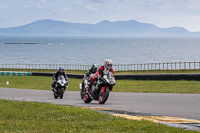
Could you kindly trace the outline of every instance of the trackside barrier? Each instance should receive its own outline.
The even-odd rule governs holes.
[[[143,74],[127,75],[115,75],[116,79],[121,80],[127,79],[136,80],[195,80],[200,81],[200,73],[191,73],[193,74],[188,73],[186,74]]]
[[[44,73],[32,72],[32,76],[51,76],[52,77],[54,73]],[[68,78],[74,78],[81,79],[85,76],[82,74],[83,75],[77,74],[66,74]]]
[[[142,74],[126,75],[115,75],[116,80],[124,80],[128,79],[133,80],[195,80],[200,81],[200,73],[195,73],[191,74],[187,73],[188,74]],[[81,79],[85,76],[84,75],[76,74],[68,74],[66,75],[70,78],[74,78]],[[37,73],[33,72],[32,75],[35,76],[53,76],[53,73]]]
[[[191,73],[193,74],[188,73],[186,74],[141,74],[125,75],[115,75],[115,78],[118,80],[123,80],[127,79],[134,80],[195,80],[200,81],[200,73]],[[22,76],[29,76],[31,75],[30,72],[18,72],[4,71],[0,71],[0,75],[5,75]],[[54,73],[42,73],[34,72],[33,71],[32,76],[48,76],[52,77]],[[74,78],[81,79],[85,76],[82,74],[68,74],[66,75],[70,78]]]
[[[31,75],[30,72],[20,72],[6,71],[0,71],[0,75],[4,75],[17,76],[30,76]]]
[[[200,70],[200,62],[170,62],[166,63],[153,63],[135,64],[114,64],[113,67],[114,71],[141,71],[160,70]],[[11,69],[48,69],[50,70],[54,69],[56,70],[60,67],[58,66],[62,66],[66,69],[64,70],[87,70],[91,68],[91,65],[72,64],[0,64],[0,68]],[[102,65],[96,65],[99,67]]]

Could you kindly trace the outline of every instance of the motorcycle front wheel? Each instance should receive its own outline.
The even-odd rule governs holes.
[[[86,103],[90,103],[92,100],[89,95],[88,92],[87,94],[85,88],[83,91],[83,101]]]
[[[81,89],[80,94],[81,99],[83,99],[84,95],[84,91],[85,90]]]
[[[102,87],[99,94],[99,96],[98,100],[99,104],[104,104],[107,100],[109,96],[110,91],[109,88],[105,88],[104,92],[102,94]]]
[[[59,96],[61,100],[63,97],[64,92],[64,88],[60,88],[59,91]]]

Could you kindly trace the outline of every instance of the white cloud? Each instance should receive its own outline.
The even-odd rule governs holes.
[[[99,9],[95,7],[91,6],[85,6],[85,9],[92,12],[96,12],[100,10]]]
[[[44,5],[46,2],[46,0],[41,0],[41,1]]]
[[[68,12],[72,10],[71,8],[65,7],[63,8],[61,8],[60,11],[64,12]]]
[[[28,4],[26,4],[22,7],[26,8],[30,8],[30,5]]]
[[[46,6],[48,6],[46,2],[46,0],[41,0],[36,4],[36,8],[37,7],[40,9],[44,9],[49,8]]]
[[[0,10],[8,8],[8,6],[6,5],[0,5]]]
[[[73,1],[67,0],[20,0],[16,1],[10,0],[1,0],[0,11],[0,16],[1,20],[0,23],[0,27],[9,27],[21,25],[25,23],[47,18],[50,19],[60,20],[68,22],[91,23],[96,23],[105,20],[113,21],[126,20],[135,20],[146,23],[151,23],[164,28],[164,27],[181,26],[191,31],[200,31],[199,22],[200,24],[200,1],[194,0],[131,0],[71,0]],[[1,19],[4,18],[4,20]]]
[[[40,9],[46,9],[47,7],[43,5],[39,4],[37,4],[36,7],[38,7]]]

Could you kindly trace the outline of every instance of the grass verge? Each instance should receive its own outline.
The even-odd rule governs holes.
[[[115,71],[115,74],[160,74],[175,73],[200,73],[200,70],[148,70],[150,71],[146,70],[141,70],[143,71]],[[29,72],[41,72],[54,73],[58,70],[54,70],[40,69],[18,69],[0,68],[0,71],[14,71]],[[87,72],[84,70],[65,70],[66,74],[84,74]]]
[[[48,69],[15,69],[11,68],[13,69],[0,68],[0,71],[13,71],[20,72],[18,71],[23,72],[32,72],[30,73],[35,72],[41,72],[44,73],[42,72],[47,73],[54,73],[58,70],[50,69],[52,70]],[[65,73],[68,74],[68,73],[73,74],[84,74],[87,72],[84,70],[65,70]]]
[[[183,80],[175,81],[159,81],[129,80],[117,80],[117,84],[114,86],[113,91],[116,92],[137,92],[162,93],[193,93],[200,94],[200,82],[198,81],[187,81]],[[0,87],[12,88],[31,89],[46,90],[50,90],[51,88],[52,79],[51,77],[39,76],[1,76],[0,74]],[[79,91],[79,85],[82,81],[81,79],[69,78],[69,87],[65,90],[70,91]],[[6,85],[6,81],[9,81],[9,85]]]
[[[34,132],[40,133],[67,132],[85,132],[90,133],[103,132],[107,133],[114,132],[126,132],[126,133],[130,132],[141,133],[145,132],[152,133],[158,132],[159,133],[175,133],[179,132],[184,133],[194,133],[197,131],[189,131],[177,128],[169,127],[165,125],[157,124],[150,121],[143,120],[139,121],[129,120],[123,118],[111,116],[111,115],[93,111],[94,110],[85,109],[77,107],[73,107],[57,105],[46,103],[23,102],[2,100],[0,98],[0,132],[25,132],[29,133]]]

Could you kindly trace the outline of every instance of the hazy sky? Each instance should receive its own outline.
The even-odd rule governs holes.
[[[38,20],[44,19],[48,19],[59,20],[67,22],[86,23],[92,23],[94,24],[104,20],[115,21],[135,20],[140,22],[153,24],[163,28],[176,26],[183,27],[190,31],[200,31],[200,0],[0,0],[0,28],[20,26]]]

